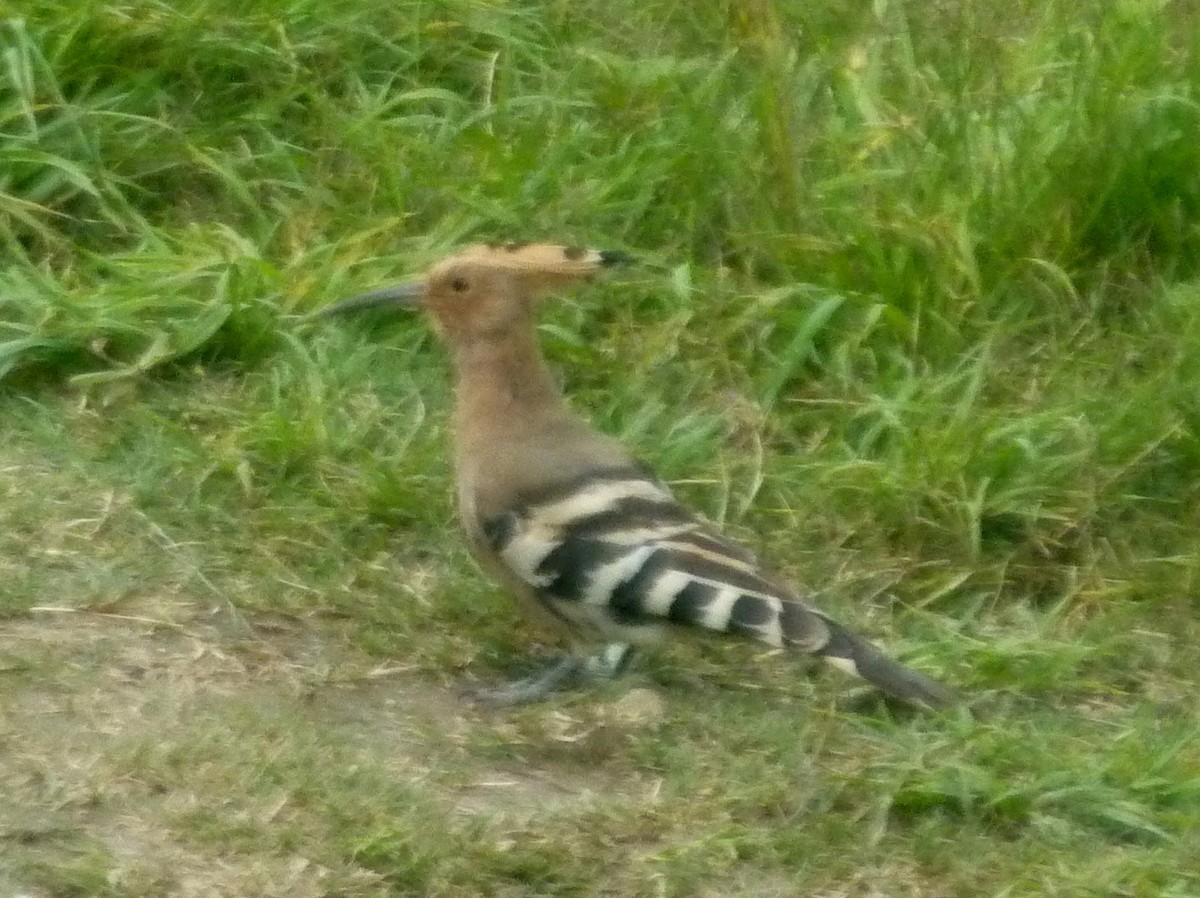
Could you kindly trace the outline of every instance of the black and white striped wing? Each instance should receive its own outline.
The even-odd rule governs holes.
[[[808,651],[818,651],[829,638],[822,619],[765,578],[754,555],[719,535],[675,500],[664,485],[639,473],[621,471],[594,475],[526,500],[518,509],[488,524],[487,533],[491,546],[506,566],[545,600],[573,619],[604,616],[619,627],[667,621],[749,636],[780,647],[788,643]]]
[[[518,507],[485,525],[487,541],[502,563],[560,617],[620,633],[665,621],[753,638],[777,647],[790,647],[816,655],[898,697],[921,704],[938,705],[948,698],[945,688],[887,658],[870,643],[811,608],[765,574],[754,554],[725,538],[677,502],[664,485],[635,468],[601,472],[524,498]]]

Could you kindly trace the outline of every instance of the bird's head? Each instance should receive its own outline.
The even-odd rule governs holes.
[[[598,272],[628,259],[625,253],[551,244],[511,243],[472,246],[436,263],[421,278],[348,299],[318,312],[319,317],[367,309],[390,308],[424,309],[449,341],[459,343],[497,336],[526,323],[532,314],[534,302],[549,290],[589,278]]]

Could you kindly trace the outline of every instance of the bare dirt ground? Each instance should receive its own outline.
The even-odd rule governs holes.
[[[289,783],[273,791],[253,782],[238,783],[256,754],[265,765],[273,751],[295,753],[296,747],[222,745],[221,718],[260,718],[308,728],[338,746],[338,763],[383,768],[407,783],[429,784],[451,814],[519,824],[630,795],[590,776],[586,780],[564,768],[485,762],[466,750],[481,717],[460,695],[392,666],[373,664],[338,647],[337,635],[275,631],[270,639],[249,638],[220,623],[191,620],[156,621],[127,611],[119,615],[64,611],[35,611],[31,619],[0,623],[0,747],[0,793],[0,841],[21,845],[22,853],[49,866],[75,863],[81,853],[100,852],[111,860],[108,876],[113,883],[159,881],[170,895],[325,895],[324,876],[307,857],[206,852],[190,831],[180,840],[175,828],[197,808],[228,805],[234,823],[248,814],[260,828],[289,813]],[[0,872],[0,895],[44,894],[12,872]]]

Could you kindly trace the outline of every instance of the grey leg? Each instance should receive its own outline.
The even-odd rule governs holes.
[[[503,705],[514,705],[527,703],[541,699],[578,678],[586,663],[586,658],[568,654],[543,670],[534,675],[494,689],[482,689],[474,692],[474,698],[486,704]]]
[[[626,670],[635,653],[634,645],[627,643],[608,643],[600,651],[586,658],[584,670],[589,680],[596,681],[614,679]]]
[[[494,689],[481,689],[473,693],[474,698],[484,703],[502,706],[523,704],[539,700],[558,690],[613,679],[626,668],[634,652],[633,646],[625,643],[610,643],[592,656],[567,655],[534,675]]]

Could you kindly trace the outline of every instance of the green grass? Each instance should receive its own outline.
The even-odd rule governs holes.
[[[1200,665],[1200,60],[1200,28],[1185,2],[782,4],[413,2],[0,0],[0,795],[0,892],[36,896],[286,895],[827,896],[1193,896],[1200,891],[1200,735],[1195,672]],[[306,325],[305,312],[411,272],[464,241],[536,237],[632,250],[643,264],[549,306],[541,337],[577,405],[636,448],[692,503],[820,593],[827,609],[973,696],[977,715],[895,716],[845,682],[724,642],[673,646],[606,690],[500,714],[462,701],[460,682],[516,675],[545,650],[472,565],[454,533],[446,447],[447,363],[419,320]]]

